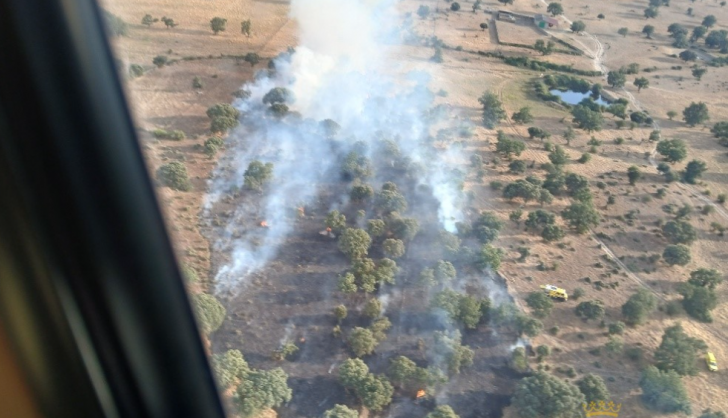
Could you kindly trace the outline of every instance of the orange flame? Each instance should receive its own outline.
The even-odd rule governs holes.
[[[305,337],[301,337],[299,341],[302,343],[305,343],[306,340]]]
[[[327,232],[331,232],[333,230],[329,227],[327,227],[326,230]]]
[[[423,390],[418,390],[416,394],[416,398],[420,398],[425,396],[426,394],[427,393]]]
[[[264,220],[262,221],[261,221],[259,225],[262,227],[268,227],[268,223]]]

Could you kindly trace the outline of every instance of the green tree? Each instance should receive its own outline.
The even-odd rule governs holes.
[[[661,413],[684,412],[686,414],[691,414],[691,406],[687,391],[683,385],[679,374],[672,370],[662,371],[653,366],[650,366],[643,371],[640,381],[640,386],[643,392],[642,399],[645,404],[648,408]]]
[[[644,88],[649,88],[649,80],[644,77],[640,77],[635,79],[634,84],[638,89],[638,93]]]
[[[167,64],[168,60],[168,57],[164,55],[158,55],[153,58],[153,64],[160,68]]]
[[[488,29],[488,24],[486,23],[480,23],[479,27],[484,31],[486,29]]]
[[[579,418],[583,416],[582,405],[585,401],[585,397],[576,386],[542,371],[532,376],[522,379],[516,388],[512,402],[515,406],[520,418]]]
[[[295,101],[295,97],[293,93],[288,89],[284,87],[274,87],[263,96],[262,103],[271,105],[277,103],[292,103]]]
[[[534,291],[536,292],[530,292],[526,299],[527,304],[533,311],[534,316],[540,318],[544,318],[549,315],[553,307],[553,301],[543,292]]]
[[[617,322],[610,324],[608,328],[608,333],[611,335],[620,335],[624,333],[626,327],[625,323],[621,321],[617,321]]]
[[[439,405],[432,412],[428,414],[425,418],[460,418],[449,405]]]
[[[390,258],[395,259],[399,258],[403,256],[405,252],[405,246],[402,240],[394,239],[386,239],[382,245],[382,250],[386,257]]]
[[[175,161],[161,166],[157,171],[157,177],[161,184],[163,185],[179,191],[187,191],[191,190],[192,186],[188,176],[186,166],[181,162]]]
[[[458,330],[448,334],[438,330],[433,333],[434,341],[434,345],[433,350],[435,355],[440,356],[444,359],[447,366],[448,373],[452,375],[459,374],[462,368],[471,366],[473,362],[474,353],[469,347],[461,345],[461,336]]]
[[[656,367],[663,371],[672,370],[681,375],[694,375],[698,374],[697,359],[697,353],[704,350],[708,347],[702,340],[690,337],[684,331],[680,323],[665,329],[661,343],[655,352],[655,363]]]
[[[574,202],[561,213],[562,218],[567,221],[570,227],[574,229],[579,233],[582,234],[588,231],[590,227],[598,225],[600,217],[592,205],[588,203]]]
[[[608,73],[607,80],[608,84],[615,88],[620,88],[624,86],[626,82],[626,75],[621,71],[609,71]]]
[[[707,68],[703,67],[694,67],[692,70],[692,75],[699,81],[701,81],[703,75],[707,72]]]
[[[399,356],[390,360],[390,364],[387,373],[394,385],[400,387],[404,387],[410,379],[414,376],[417,371],[418,367],[412,360],[404,356]]]
[[[322,418],[359,418],[359,413],[355,410],[353,410],[344,405],[337,404],[331,409],[324,412]]]
[[[599,300],[594,300],[592,301],[586,301],[579,303],[575,309],[575,314],[584,320],[595,320],[603,317],[605,312],[603,302]]]
[[[351,273],[347,273],[339,278],[338,289],[342,292],[348,294],[357,292],[356,277]]]
[[[355,327],[352,331],[347,341],[352,350],[357,357],[361,357],[373,353],[378,343],[373,334],[369,329],[359,327]]]
[[[332,210],[334,211],[329,212],[324,221],[324,224],[333,231],[338,232],[346,228],[346,215],[342,214],[337,210]]]
[[[166,17],[162,17],[160,20],[164,23],[167,29],[176,27],[178,24],[174,22],[174,19]]]
[[[386,225],[384,221],[380,219],[372,219],[367,222],[367,231],[371,237],[379,237],[383,235],[386,231]]]
[[[407,209],[407,202],[404,196],[397,190],[382,190],[376,194],[374,204],[377,209],[385,213],[401,212]]]
[[[662,230],[663,234],[671,244],[690,244],[697,239],[697,233],[693,227],[687,222],[680,220],[672,220],[663,225]]]
[[[651,39],[651,37],[655,30],[654,26],[650,25],[645,25],[642,30],[642,33],[645,34],[648,39]]]
[[[254,159],[248,166],[244,174],[244,187],[250,190],[261,191],[268,182],[269,182],[273,175],[273,163],[264,163]]]
[[[698,124],[702,123],[709,120],[709,115],[707,105],[703,102],[696,103],[692,102],[689,106],[684,109],[683,114],[683,118],[688,126],[693,127]]]
[[[433,270],[434,272],[434,277],[438,283],[443,283],[451,281],[457,276],[457,272],[453,264],[447,261],[441,260],[434,264]]]
[[[460,4],[457,2],[453,2],[452,4],[451,2],[450,8],[451,10],[456,12],[460,10]]]
[[[609,391],[603,379],[597,375],[589,373],[575,382],[576,385],[585,398],[587,403],[603,401],[608,402],[611,396]]]
[[[603,119],[601,112],[595,111],[586,106],[581,105],[573,106],[572,113],[575,124],[581,129],[583,129],[589,132],[598,131],[602,129]]]
[[[227,19],[222,18],[218,17],[214,17],[210,22],[210,26],[215,35],[219,34],[218,33],[226,30],[226,25]]]
[[[256,53],[252,52],[246,54],[243,59],[244,61],[249,63],[252,68],[260,62],[260,56]]]
[[[563,13],[563,8],[561,4],[556,2],[551,2],[547,7],[547,12],[554,16],[562,15]]]
[[[212,366],[220,386],[224,390],[246,379],[250,371],[250,369],[242,354],[239,350],[229,350],[221,354],[214,354],[211,360]]]
[[[524,180],[520,179],[507,185],[503,190],[503,197],[509,200],[517,198],[522,198],[526,202],[540,198],[541,190],[538,186]]]
[[[568,155],[562,147],[558,145],[556,145],[553,150],[549,153],[548,157],[552,164],[558,166],[563,165],[567,163],[569,159]]]
[[[710,289],[715,289],[723,280],[721,273],[717,270],[704,268],[700,268],[697,270],[695,270],[690,273],[690,278],[688,279],[688,283],[695,286],[706,287]]]
[[[369,373],[369,368],[361,359],[346,359],[339,368],[339,379],[342,385],[346,387],[352,388],[364,380]]]
[[[629,31],[628,28],[624,27],[622,27],[618,29],[617,33],[625,38]]]
[[[691,184],[695,184],[697,179],[701,177],[702,175],[707,169],[706,163],[702,161],[698,160],[691,160],[687,165],[683,174],[683,180],[687,183]]]
[[[656,150],[660,154],[665,157],[665,160],[671,163],[678,162],[684,160],[687,156],[687,150],[685,142],[681,140],[677,139],[671,140],[663,140],[658,142]]]
[[[657,306],[657,301],[653,294],[647,290],[642,288],[632,295],[622,307],[621,310],[626,322],[632,325],[638,325],[644,323],[649,315],[649,314],[653,312]]]
[[[373,299],[368,300],[363,309],[362,312],[363,315],[370,318],[375,318],[379,317],[382,313],[382,305],[380,301],[376,298],[371,298]]]
[[[659,9],[655,7],[649,7],[644,10],[644,15],[646,19],[652,18],[656,18],[659,14]]]
[[[668,245],[663,252],[662,257],[668,265],[672,266],[676,265],[685,266],[691,261],[691,257],[689,248],[680,244],[675,245]]]
[[[340,304],[333,309],[333,313],[335,317],[339,323],[348,316],[348,311],[345,305],[341,304]]]
[[[251,36],[252,24],[251,20],[247,18],[247,20],[241,22],[241,33],[245,35],[249,38]]]
[[[703,322],[712,322],[712,318],[711,311],[717,307],[718,300],[715,292],[712,288],[698,286],[688,283],[682,283],[678,290],[683,297],[682,304],[686,312],[691,316]]]
[[[204,334],[209,334],[219,329],[223,322],[226,315],[226,311],[223,305],[212,295],[202,293],[197,295],[193,298],[194,306],[199,325]]]
[[[346,228],[340,236],[338,242],[338,248],[352,260],[361,258],[367,255],[371,242],[371,238],[367,232],[361,229],[353,228]]]
[[[533,117],[531,111],[529,107],[522,107],[519,111],[515,112],[512,117],[513,121],[520,124],[527,124],[533,122]]]
[[[497,134],[496,152],[497,152],[502,156],[510,160],[513,155],[518,156],[526,149],[525,145],[522,141],[512,140],[507,137],[503,132],[499,130]]]
[[[472,227],[473,234],[478,238],[481,243],[486,244],[498,239],[499,231],[503,228],[503,223],[493,212],[487,211],[483,211],[477,219],[473,222]]]
[[[638,167],[636,166],[630,166],[627,171],[629,181],[630,185],[634,186],[637,180],[641,177],[641,173]]]
[[[534,45],[534,49],[539,52],[543,55],[548,55],[552,53],[555,47],[555,44],[551,41],[546,42],[540,39],[536,41]]]
[[[542,230],[541,237],[547,242],[551,242],[558,241],[564,238],[565,234],[564,230],[560,227],[556,225],[548,225]]]
[[[713,133],[716,138],[727,139],[728,139],[728,122],[717,122],[711,129],[711,133]]]
[[[287,382],[288,376],[281,368],[276,368],[268,371],[252,371],[239,387],[234,397],[234,402],[238,408],[241,416],[246,418],[256,416],[261,412],[266,409],[279,406],[291,400],[292,396],[292,390],[288,387]]]
[[[710,28],[714,26],[716,24],[717,20],[715,16],[713,15],[709,15],[704,18],[702,22],[702,26],[705,26],[706,28]]]
[[[491,269],[494,271],[498,271],[501,263],[502,258],[504,254],[502,249],[495,247],[489,244],[487,244],[482,246],[476,257],[476,266],[482,270]]]
[[[578,33],[583,32],[586,28],[586,26],[584,22],[580,21],[575,21],[571,24],[570,28],[572,32]]]
[[[151,27],[152,24],[157,22],[160,20],[156,18],[154,18],[149,14],[144,14],[146,15],[142,18],[141,23],[146,26]]]
[[[567,145],[569,145],[571,141],[575,139],[576,135],[574,129],[570,126],[569,125],[563,135],[563,136],[566,141]]]
[[[478,100],[483,108],[483,125],[491,129],[502,120],[506,118],[506,113],[499,98],[496,94],[488,92],[484,92],[482,96]]]
[[[537,127],[529,127],[528,130],[529,138],[533,139],[534,138],[538,138],[542,140],[549,138],[550,138],[551,135],[549,133],[542,129]]]
[[[366,184],[359,184],[353,186],[350,193],[350,197],[353,201],[358,202],[362,202],[368,199],[374,195],[374,191],[372,187]]]

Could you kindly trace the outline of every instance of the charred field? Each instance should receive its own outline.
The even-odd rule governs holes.
[[[312,129],[333,162],[320,176],[308,203],[288,199],[274,222],[285,223],[286,233],[274,238],[269,237],[274,221],[267,218],[266,193],[280,185],[274,177],[261,192],[233,186],[208,208],[205,233],[209,240],[221,246],[213,252],[213,270],[218,271],[231,264],[235,245],[243,240],[246,246],[268,245],[276,249],[264,265],[219,294],[229,314],[221,330],[212,335],[213,352],[241,349],[252,367],[263,369],[282,367],[288,374],[294,399],[278,412],[281,417],[315,417],[337,404],[358,404],[354,396],[343,388],[337,378],[337,366],[354,355],[346,340],[355,327],[370,327],[374,319],[364,313],[368,301],[379,300],[382,306],[381,316],[391,321],[391,328],[373,352],[362,357],[373,373],[385,373],[392,358],[406,356],[422,367],[436,367],[444,361],[441,354],[433,354],[433,333],[462,331],[462,344],[473,350],[472,365],[450,375],[448,381],[429,388],[427,397],[416,400],[414,390],[397,388],[391,404],[384,411],[387,417],[422,417],[437,404],[447,403],[457,409],[462,417],[501,417],[519,376],[507,364],[512,348],[520,339],[515,331],[506,327],[493,327],[484,316],[474,329],[465,329],[452,320],[444,310],[431,306],[434,296],[446,289],[488,300],[495,304],[512,302],[502,279],[494,273],[473,267],[472,261],[458,255],[460,249],[471,255],[480,244],[474,239],[460,240],[444,230],[438,218],[439,201],[433,194],[433,188],[421,181],[425,169],[399,150],[395,142],[380,138],[366,143],[339,135],[326,137],[320,133],[320,124],[314,127],[292,114],[282,118],[268,115],[272,123],[288,125],[295,129]],[[372,241],[366,257],[376,260],[387,258],[382,244],[387,239],[403,238],[407,251],[396,260],[397,271],[393,284],[379,283],[372,292],[343,293],[339,288],[340,278],[353,269],[351,260],[338,248],[336,238],[326,234],[327,216],[334,209],[346,218],[346,228],[366,228],[367,221],[380,219],[386,222],[386,230]],[[441,260],[448,260],[457,271],[457,279],[430,286],[421,284],[420,273]],[[393,183],[406,201],[408,208],[400,213],[382,209],[376,198],[383,185]],[[219,160],[218,175],[235,184],[237,152],[229,152]],[[348,196],[352,186],[370,184],[379,191],[367,199],[353,200]],[[417,227],[411,239],[396,230],[396,218],[415,219]],[[354,155],[372,157],[362,160],[368,176],[352,176],[347,167]],[[230,135],[225,146],[231,150],[249,149],[248,135]],[[286,360],[273,359],[274,352],[290,342],[300,349]],[[345,305],[349,315],[339,322],[331,311],[338,305]],[[464,180],[468,176],[456,171],[452,180]],[[458,252],[446,246],[454,244],[444,237],[457,240]],[[465,207],[465,215],[476,216],[478,211]],[[280,157],[272,156],[269,162],[279,164]],[[276,155],[259,150],[257,156]],[[440,152],[431,144],[432,152]]]

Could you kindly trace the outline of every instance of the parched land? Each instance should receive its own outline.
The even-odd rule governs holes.
[[[438,93],[433,104],[446,106],[452,120],[473,123],[468,134],[455,139],[466,157],[478,154],[484,163],[480,172],[463,159],[464,190],[472,195],[463,211],[469,221],[489,210],[504,224],[494,245],[505,251],[498,274],[489,275],[465,263],[458,264],[458,289],[476,297],[487,297],[490,289],[504,284],[518,307],[531,314],[525,298],[546,283],[583,295],[554,305],[539,335],[527,339],[529,347],[549,346],[552,354],[541,361],[529,356],[531,370],[541,368],[571,383],[590,373],[601,376],[624,417],[654,417],[656,413],[645,408],[639,383],[642,369],[656,362],[653,355],[667,327],[679,322],[689,336],[701,339],[718,359],[719,372],[708,373],[701,352],[696,353],[699,374],[683,377],[695,417],[706,408],[728,412],[728,378],[723,369],[728,357],[728,288],[724,283],[715,289],[718,302],[710,322],[699,321],[682,310],[679,286],[699,267],[726,271],[728,246],[716,226],[728,225],[728,211],[717,198],[728,191],[725,149],[709,130],[714,123],[728,120],[726,67],[706,66],[706,59],[686,63],[676,56],[686,49],[674,47],[666,27],[677,22],[692,31],[709,14],[718,18],[713,30],[728,29],[728,11],[717,2],[671,1],[654,20],[642,16],[648,2],[591,2],[564,0],[560,27],[548,29],[550,37],[533,28],[495,20],[489,10],[507,9],[523,14],[546,13],[546,2],[518,0],[511,6],[487,0],[473,13],[473,2],[462,2],[460,12],[450,11],[448,2],[405,0],[397,5],[402,15],[412,13],[412,32],[420,38],[387,49],[402,71],[419,70],[432,74],[428,89]],[[230,154],[246,137],[232,134],[224,150],[210,158],[202,147],[209,136],[208,106],[233,102],[233,95],[276,55],[297,44],[297,24],[289,18],[288,2],[228,2],[151,0],[107,3],[104,7],[128,23],[128,34],[112,41],[123,65],[141,64],[145,75],[125,82],[151,173],[172,160],[185,163],[193,188],[185,193],[160,186],[159,191],[182,262],[196,271],[201,280],[190,286],[192,292],[213,292],[215,274],[230,259],[230,253],[213,253],[235,208],[261,195],[242,191],[211,207],[203,208],[210,178],[235,172],[214,170],[234,163]],[[304,208],[305,216],[291,220],[292,231],[268,266],[252,275],[244,292],[218,295],[228,311],[221,328],[210,335],[212,353],[240,349],[252,368],[284,368],[294,397],[276,412],[285,417],[317,417],[337,403],[357,407],[360,402],[338,382],[336,367],[352,355],[343,339],[333,334],[332,307],[345,303],[351,314],[339,325],[344,332],[370,323],[359,314],[369,297],[362,294],[344,295],[337,288],[337,277],[351,265],[332,239],[320,235],[334,193],[346,193],[348,182],[332,179],[325,192]],[[429,399],[416,401],[411,393],[398,389],[383,416],[426,416],[436,403],[450,405],[461,417],[519,416],[509,399],[522,376],[507,365],[519,333],[484,321],[474,330],[463,330],[462,343],[474,350],[474,362]],[[419,342],[441,328],[431,320],[427,293],[415,284],[420,270],[441,258],[428,247],[438,235],[431,194],[416,201],[415,184],[399,184],[413,207],[422,207],[421,233],[407,245],[407,256],[397,262],[401,270],[397,283],[377,295],[388,302],[384,312],[392,324],[385,341],[365,360],[373,372],[383,372],[391,358],[404,354],[422,366],[433,360]],[[502,187],[531,175],[542,180],[548,175],[542,165],[550,162],[546,143],[561,146],[569,158],[562,170],[586,177],[600,221],[583,235],[572,232],[559,214],[573,202],[567,195],[556,195],[551,203],[504,198]],[[609,97],[626,99],[628,112],[647,111],[654,123],[617,127],[620,119],[605,112],[602,130],[590,132],[574,127],[569,107],[541,100],[533,87],[548,75],[565,74],[603,85]],[[687,147],[687,158],[670,166],[677,173],[691,160],[703,161],[707,168],[694,185],[667,181],[655,168],[663,159],[650,136],[657,129],[661,139],[682,139]],[[644,324],[625,328],[622,351],[609,353],[607,325],[624,320],[620,307],[640,288],[655,296],[657,307]],[[669,266],[661,256],[668,242],[661,229],[687,204],[693,210],[682,218],[696,230],[696,239],[689,245],[691,260],[685,266]],[[490,54],[531,59],[584,71],[608,72],[636,63],[640,71],[626,76],[625,87],[610,88],[605,77],[513,66]],[[563,239],[549,243],[523,225],[528,213],[540,209],[556,214],[556,224],[568,232]],[[482,126],[479,98],[486,91],[496,94],[508,116],[491,130]],[[497,129],[526,147],[515,159],[525,162],[525,173],[513,173],[509,159],[497,153]],[[537,40],[561,39],[584,52],[542,54],[532,49],[498,44],[495,35],[496,26],[501,42],[531,45]],[[697,101],[706,103],[711,119],[689,128],[682,119],[682,109]],[[605,313],[600,319],[584,321],[574,314],[578,303],[601,300]],[[270,354],[286,342],[296,342],[300,351],[287,361],[274,361]],[[167,29],[160,21],[148,28],[139,22],[145,14],[172,17],[180,26]],[[153,138],[154,129],[182,130],[187,138],[177,141]],[[726,57],[700,40],[694,43],[698,57]],[[227,30],[214,36],[208,24],[214,15],[228,19]],[[511,115],[526,106],[535,117],[530,123],[516,124]],[[442,44],[443,63],[433,62],[433,36]],[[258,233],[260,214],[251,213],[244,226]],[[528,127],[538,127],[551,135],[545,140],[529,137]],[[239,58],[250,52],[258,53],[262,61],[254,67]],[[250,38],[240,32],[240,22],[251,18],[253,29]],[[585,34],[570,32],[570,20],[586,23]],[[157,68],[151,61],[161,54],[176,62]],[[637,166],[642,176],[631,186],[626,171]],[[639,76],[649,80],[649,87],[638,92],[632,81]],[[708,70],[699,82],[691,73],[694,63]],[[352,223],[359,207],[339,208]],[[651,39],[640,32],[647,24],[656,26]],[[421,4],[432,10],[425,19],[416,15]],[[525,212],[519,224],[508,217],[518,209]],[[573,125],[576,137],[567,143],[563,133]],[[194,77],[199,77],[205,87],[192,89]],[[576,161],[586,153],[591,156],[585,164]],[[626,26],[626,37],[616,33]],[[640,349],[641,357],[627,355]]]

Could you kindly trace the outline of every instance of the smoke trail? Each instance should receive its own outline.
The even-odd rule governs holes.
[[[399,27],[395,7],[391,1],[343,0],[293,0],[290,15],[298,21],[300,29],[300,44],[291,55],[275,60],[275,72],[260,75],[255,81],[245,86],[250,96],[233,104],[242,112],[241,127],[232,132],[226,143],[226,154],[221,160],[210,186],[205,208],[209,209],[243,187],[243,174],[252,160],[274,163],[273,182],[259,199],[251,199],[232,209],[226,221],[222,240],[216,243],[216,251],[231,256],[218,271],[216,282],[217,292],[235,291],[275,256],[278,248],[293,229],[298,208],[310,203],[331,178],[337,176],[337,156],[363,142],[365,155],[371,158],[382,138],[394,141],[407,161],[422,168],[419,182],[430,187],[435,198],[439,201],[438,218],[444,228],[454,233],[456,222],[462,219],[460,180],[453,168],[465,160],[456,149],[434,150],[430,131],[434,120],[432,109],[434,96],[428,87],[430,74],[405,68],[391,54],[407,33]],[[286,87],[296,99],[290,104],[292,113],[283,118],[274,116],[262,102],[264,95],[274,87]],[[320,122],[328,119],[338,122],[340,130],[334,141],[321,130]],[[268,224],[266,228],[259,227],[261,220]],[[339,204],[346,203],[346,197],[341,197]]]

